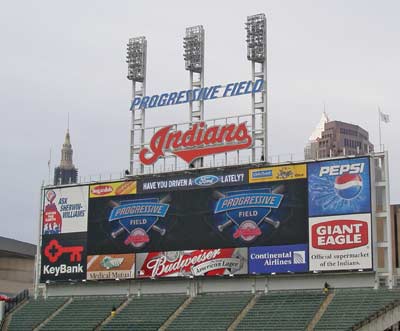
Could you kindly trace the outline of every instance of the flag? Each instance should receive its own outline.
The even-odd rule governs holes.
[[[389,115],[387,114],[385,114],[380,111],[379,110],[380,115],[380,119],[385,123],[389,123],[390,121]]]

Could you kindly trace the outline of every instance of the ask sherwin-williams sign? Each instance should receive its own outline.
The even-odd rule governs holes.
[[[57,234],[77,232],[83,232],[87,230],[88,206],[88,186],[74,186],[76,187],[53,188],[44,191],[43,229],[43,234]]]

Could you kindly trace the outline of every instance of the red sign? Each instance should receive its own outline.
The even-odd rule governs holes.
[[[315,224],[311,226],[312,247],[325,250],[339,250],[350,249],[367,245],[368,243],[368,223],[364,221],[352,220],[333,220]]]
[[[244,248],[226,248],[224,249],[215,249],[195,250],[181,251],[159,252],[143,253],[137,254],[137,278],[179,277],[190,276],[208,276],[230,274],[243,274],[247,273],[247,250]]]
[[[48,259],[51,263],[53,263],[57,262],[60,257],[65,253],[69,254],[70,262],[80,262],[82,259],[82,253],[85,247],[81,246],[61,246],[57,240],[53,238],[48,244],[45,248],[44,250],[44,254]]]
[[[91,193],[94,195],[99,195],[97,196],[106,195],[112,192],[113,191],[113,187],[109,185],[98,185],[92,188],[91,189]]]
[[[166,151],[173,153],[188,163],[199,157],[232,151],[249,148],[252,144],[252,139],[246,127],[246,122],[239,123],[238,125],[234,124],[219,125],[207,127],[205,122],[194,123],[191,128],[184,132],[179,130],[175,131],[171,131],[173,125],[165,127],[156,132],[149,143],[149,148],[144,148],[140,151],[139,156],[141,162],[146,165],[150,165],[156,162],[159,158],[164,156]]]

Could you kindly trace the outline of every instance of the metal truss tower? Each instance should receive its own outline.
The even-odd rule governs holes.
[[[252,135],[254,139],[254,144],[252,149],[251,162],[268,161],[268,141],[267,136],[268,132],[267,111],[267,88],[266,84],[267,80],[267,51],[266,47],[267,43],[267,36],[266,19],[265,14],[255,14],[257,15],[248,16],[245,24],[247,33],[246,41],[247,43],[247,59],[251,62],[252,80],[254,85],[256,79],[264,79],[264,88],[262,92],[252,94],[252,121],[251,125],[252,131]],[[261,155],[258,156],[256,152],[261,148]]]
[[[185,68],[189,73],[190,84],[189,88],[190,90],[204,88],[204,54],[205,32],[202,25],[195,26],[186,28],[186,34],[184,38],[184,52]],[[194,96],[192,94],[192,98],[189,103],[190,119],[191,124],[205,120],[204,119],[204,100],[196,101],[192,100]],[[203,159],[199,159],[192,162],[189,166],[195,168],[202,167],[203,163]]]
[[[130,38],[127,47],[127,53],[128,73],[127,78],[132,81],[132,103],[136,96],[144,97],[146,94],[146,69],[147,47],[147,42],[146,38],[142,36],[143,37]],[[130,146],[130,174],[133,175],[135,171],[141,174],[144,172],[144,166],[139,161],[139,153],[145,142],[145,108],[136,107],[136,110],[133,106],[131,109],[132,114],[131,119]],[[135,164],[141,165],[135,168]]]
[[[371,160],[371,182],[374,184],[371,188],[372,202],[372,210],[373,220],[372,218],[373,230],[372,237],[376,239],[374,247],[374,270],[376,270],[376,274],[375,287],[384,286],[391,288],[397,284],[394,283],[393,252],[393,243],[391,218],[390,199],[389,174],[388,157],[388,152],[374,154]]]

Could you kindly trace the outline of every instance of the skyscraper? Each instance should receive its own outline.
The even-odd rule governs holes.
[[[55,168],[54,175],[54,185],[59,185],[75,183],[77,182],[78,173],[78,169],[73,165],[73,151],[70,139],[69,128],[67,130],[64,143],[61,152],[61,161],[59,166]]]
[[[309,141],[304,150],[305,159],[313,159],[333,157],[349,155],[363,155],[368,154],[373,151],[374,147],[370,141],[368,132],[359,126],[352,124],[339,121],[329,121],[328,117],[324,113],[317,127],[309,139]]]

